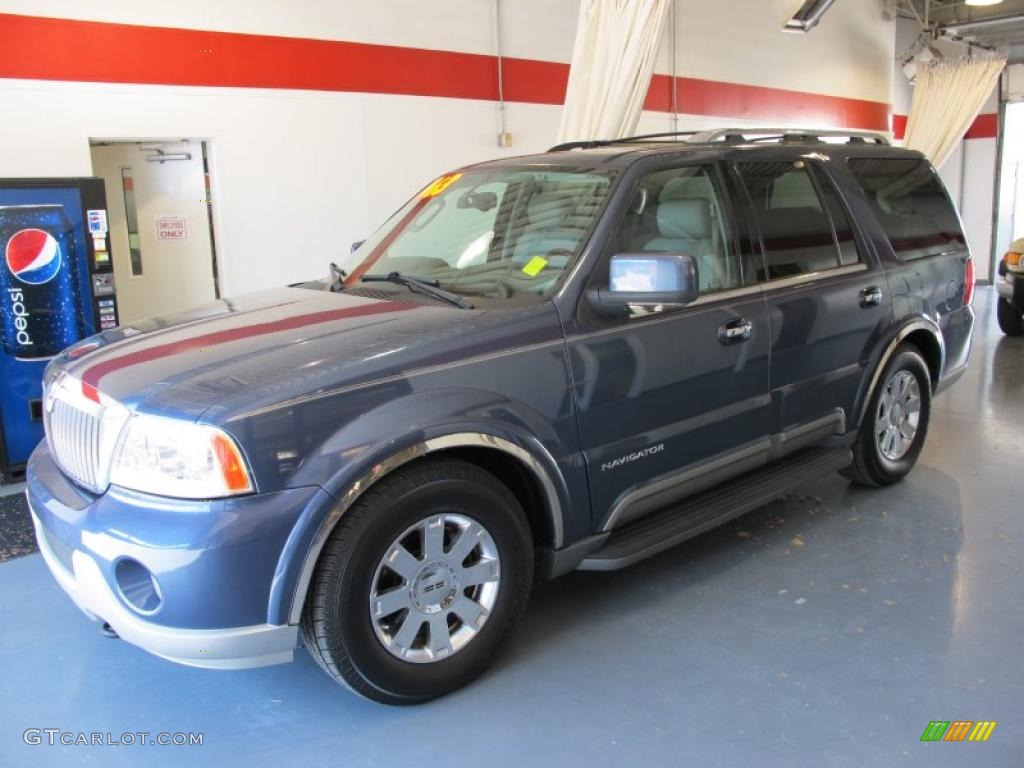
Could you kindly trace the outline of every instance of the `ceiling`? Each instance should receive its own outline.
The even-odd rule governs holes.
[[[1024,62],[1024,0],[1007,0],[992,6],[969,6],[962,0],[889,0],[888,5],[891,14],[926,22],[938,34],[949,36],[984,47],[998,50],[1007,54],[1011,62]]]

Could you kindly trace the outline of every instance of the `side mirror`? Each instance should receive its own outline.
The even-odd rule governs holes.
[[[598,313],[609,315],[621,315],[627,313],[630,306],[653,307],[676,307],[683,306],[695,300],[699,294],[698,268],[695,258],[685,254],[653,253],[625,253],[613,255],[610,263],[608,288],[591,290],[588,295]]]

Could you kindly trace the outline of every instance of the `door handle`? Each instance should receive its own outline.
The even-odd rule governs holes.
[[[728,322],[720,326],[718,330],[718,340],[724,345],[744,342],[750,339],[752,335],[753,327],[752,322],[744,318],[740,318]]]
[[[877,286],[871,286],[861,290],[859,294],[859,303],[862,308],[877,306],[881,304],[883,293],[881,288]]]

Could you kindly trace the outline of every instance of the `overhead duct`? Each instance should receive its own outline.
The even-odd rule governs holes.
[[[804,0],[797,3],[787,3],[791,10],[788,16],[784,16],[782,31],[796,33],[806,33],[818,24],[821,19],[836,0]]]

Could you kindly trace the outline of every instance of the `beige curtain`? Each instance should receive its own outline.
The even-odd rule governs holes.
[[[559,142],[605,138],[620,138],[634,133],[650,83],[655,59],[671,0],[581,0],[577,29],[565,102],[559,132]]]
[[[981,110],[992,92],[1005,65],[1006,57],[997,55],[987,55],[970,59],[942,60],[919,67],[904,142],[905,147],[921,151],[938,168],[946,161]]]

